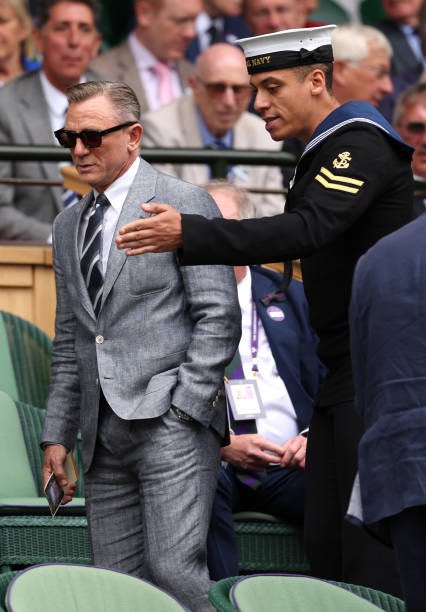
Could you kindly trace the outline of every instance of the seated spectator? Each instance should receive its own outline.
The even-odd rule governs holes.
[[[426,82],[409,87],[398,99],[394,110],[393,125],[406,143],[410,145],[415,149],[412,160],[412,166],[414,178],[417,181],[426,183]],[[418,216],[426,211],[426,196],[414,196],[414,207],[414,215]]]
[[[264,127],[264,122],[258,117],[246,111],[250,96],[249,80],[243,54],[239,48],[225,43],[216,43],[200,54],[196,62],[196,73],[188,78],[193,95],[187,95],[156,111],[144,114],[142,122],[144,126],[143,147],[166,147],[173,148],[196,147],[242,149],[253,149],[279,151],[281,144],[271,140]],[[238,185],[247,188],[282,189],[281,171],[275,166],[234,165],[229,168],[228,178]],[[165,172],[196,184],[204,184],[209,178],[209,166],[196,164],[170,164],[156,165]],[[256,207],[256,216],[268,216],[282,212],[284,205],[284,198],[281,194],[251,194]]]
[[[384,97],[392,91],[392,83],[390,77],[392,50],[385,36],[378,30],[369,26],[348,24],[337,27],[332,34],[332,44],[334,57],[333,80],[333,90],[338,102],[343,103],[353,100],[359,100],[369,102],[374,106],[378,107]]]
[[[53,133],[64,126],[65,115],[68,104],[65,93],[69,87],[83,81],[96,79],[100,76],[88,69],[89,63],[97,54],[101,39],[98,29],[100,16],[98,0],[40,0],[37,27],[35,31],[35,43],[43,58],[41,70],[22,75],[0,89],[0,142],[4,144],[41,145],[58,144]],[[49,240],[53,220],[60,210],[77,200],[76,196],[59,187],[23,185],[3,186],[0,190],[0,240],[22,240],[45,241]],[[0,178],[44,179],[59,180],[61,176],[56,162],[36,161],[0,161]]]
[[[393,50],[391,75],[393,84],[393,91],[386,96],[381,103],[379,109],[387,119],[391,122],[394,106],[397,98],[406,88],[418,80],[424,68],[425,58],[418,29],[423,0],[406,0],[402,1],[388,0],[382,0],[382,6],[387,20],[375,25],[387,38]]]
[[[135,0],[134,5],[136,25],[125,41],[101,54],[91,64],[93,69],[110,78],[127,83],[135,91],[143,112],[156,109],[181,96],[185,91],[189,74],[193,72],[193,64],[183,57],[188,45],[195,35],[195,19],[202,9],[201,0]]]
[[[302,284],[293,279],[285,290],[285,299],[272,297],[281,284],[282,275],[261,266],[239,266],[234,268],[238,286],[238,293],[242,316],[242,335],[237,354],[225,372],[229,379],[255,380],[264,409],[264,415],[254,421],[236,421],[230,412],[231,431],[231,444],[222,448],[222,460],[227,463],[221,468],[208,539],[208,563],[211,578],[215,580],[238,574],[238,555],[232,513],[238,511],[257,511],[269,513],[298,524],[302,523],[304,508],[304,471],[307,437],[300,432],[305,432],[309,424],[314,396],[318,390],[322,374],[322,368],[316,354],[317,339],[309,324],[308,308]],[[250,204],[243,191],[231,185],[212,182],[206,186],[225,218],[236,219],[251,215]]]
[[[211,45],[220,42],[224,42],[233,43],[236,39],[245,37],[251,35],[244,20],[241,16],[242,6],[242,0],[203,0],[203,10],[197,17],[195,26],[197,34],[188,47],[186,52],[186,56],[189,60],[194,61],[202,51]]]
[[[243,0],[243,15],[249,29],[253,36],[261,35],[283,30],[303,27],[305,16],[303,4],[300,0]]]
[[[25,0],[0,0],[0,86],[27,71],[35,70],[40,67],[38,63],[34,58],[34,48],[31,35],[32,25],[31,16],[27,9]]]
[[[325,22],[313,21],[310,17],[312,13],[318,9],[320,3],[319,0],[301,0],[302,8],[304,15],[304,22],[303,27],[316,27],[320,26],[325,25]]]
[[[426,319],[425,279],[426,275],[426,216],[422,215],[411,223],[377,242],[358,262],[354,275],[350,313],[351,337],[351,351],[358,410],[363,419],[365,430],[359,446],[359,479],[364,524],[383,526],[389,531],[400,575],[407,612],[424,612],[426,599],[426,345],[425,339]]]

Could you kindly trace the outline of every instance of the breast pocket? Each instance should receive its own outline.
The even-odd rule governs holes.
[[[126,263],[126,271],[129,294],[133,296],[140,296],[153,294],[168,290],[171,286],[180,281],[180,274],[174,254],[170,253],[149,253],[133,257],[129,257]]]

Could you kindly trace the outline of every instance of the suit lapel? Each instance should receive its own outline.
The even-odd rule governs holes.
[[[40,80],[40,73],[36,71],[26,83],[25,91],[20,95],[19,102],[22,110],[19,115],[22,119],[25,125],[28,136],[28,142],[32,144],[38,144],[57,145],[51,126],[48,108],[43,92]],[[41,161],[40,165],[45,178],[57,181],[60,179],[58,165],[53,162]],[[61,188],[51,187],[51,191],[58,211],[62,211]]]
[[[141,210],[140,205],[153,199],[155,195],[155,190],[157,178],[157,173],[151,166],[141,159],[140,166],[133,183],[130,188],[117,223],[115,235],[120,227],[138,218],[148,217],[148,214]],[[103,290],[101,310],[121,270],[127,259],[125,252],[116,248],[114,238],[109,253],[107,268]]]
[[[117,63],[121,72],[120,76],[122,81],[127,83],[134,91],[139,101],[142,111],[145,112],[148,108],[148,104],[139,72],[139,71],[127,40],[124,43],[117,48]]]

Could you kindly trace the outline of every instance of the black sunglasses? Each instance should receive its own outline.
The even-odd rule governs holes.
[[[103,136],[134,124],[138,122],[135,121],[129,121],[101,131],[99,130],[83,130],[79,132],[68,130],[64,128],[55,131],[54,134],[62,147],[69,148],[73,148],[76,146],[77,138],[80,138],[85,147],[90,148],[96,148],[101,146]]]

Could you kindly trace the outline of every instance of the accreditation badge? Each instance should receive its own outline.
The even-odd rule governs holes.
[[[233,416],[235,420],[251,420],[266,416],[256,380],[243,379],[225,380],[225,390],[228,403],[231,408]]]

